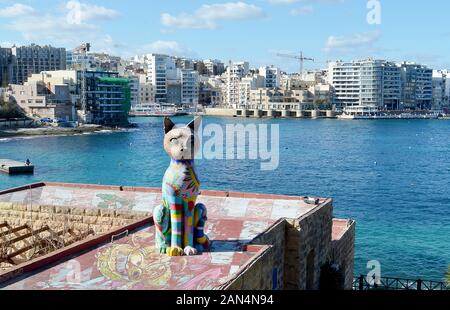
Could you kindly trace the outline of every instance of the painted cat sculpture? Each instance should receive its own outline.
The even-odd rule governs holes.
[[[156,230],[156,246],[161,254],[166,254],[170,256],[195,255],[209,249],[209,240],[204,231],[207,215],[206,207],[200,203],[196,203],[200,185],[194,166],[194,157],[197,150],[196,145],[196,126],[198,118],[185,127],[177,127],[169,118],[164,118],[164,125],[165,134],[164,141],[164,149],[171,158],[171,163],[164,176],[162,187],[162,195],[163,203],[154,209],[154,215]]]

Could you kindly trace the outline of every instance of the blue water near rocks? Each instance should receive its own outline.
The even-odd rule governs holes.
[[[382,276],[391,276],[443,280],[450,262],[450,124],[446,121],[422,120],[341,121],[337,120],[259,120],[224,118],[204,118],[203,124],[214,123],[222,125],[232,123],[280,124],[280,165],[276,171],[260,171],[260,162],[248,160],[199,160],[198,169],[203,188],[294,195],[313,195],[334,198],[335,216],[357,219],[357,229],[355,274],[367,274],[367,261],[378,260],[381,264]],[[133,185],[159,187],[169,159],[162,149],[162,119],[132,119],[139,124],[139,128],[126,132],[60,137],[48,137],[25,139],[0,139],[0,157],[21,160],[31,159],[36,166],[35,176],[9,176],[0,174],[0,189],[41,181],[49,181],[120,185]],[[176,122],[187,122],[189,118],[178,118]]]

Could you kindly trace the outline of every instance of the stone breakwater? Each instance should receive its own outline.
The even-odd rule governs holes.
[[[24,128],[12,130],[0,130],[0,138],[28,137],[51,136],[70,136],[77,135],[98,133],[107,132],[116,132],[121,131],[126,129],[124,128],[115,128],[99,126],[85,126],[81,127],[73,128],[49,127],[29,128]]]

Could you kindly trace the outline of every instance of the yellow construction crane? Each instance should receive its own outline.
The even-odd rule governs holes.
[[[304,62],[307,61],[311,61],[313,62],[316,61],[312,58],[310,58],[304,57],[303,52],[299,52],[301,53],[299,55],[289,54],[284,54],[278,53],[277,56],[287,58],[295,59],[299,61],[300,63],[300,75],[303,75]]]

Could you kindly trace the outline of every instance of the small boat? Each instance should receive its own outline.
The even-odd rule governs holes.
[[[133,107],[129,113],[129,117],[172,117],[186,115],[188,114],[178,107],[177,109],[175,105],[162,105],[154,103],[155,104],[145,104]]]
[[[394,119],[437,119],[439,114],[431,112],[426,113],[416,112],[406,112],[384,111],[380,111],[377,107],[365,106],[353,106],[344,108],[343,113],[336,118],[343,120],[371,120]]]

